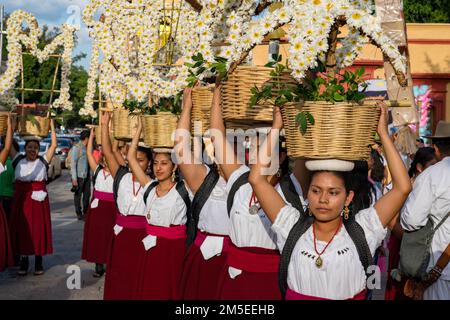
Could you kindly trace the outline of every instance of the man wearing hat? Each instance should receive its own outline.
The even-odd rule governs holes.
[[[413,189],[408,198],[402,210],[400,219],[403,229],[409,231],[413,231],[425,226],[428,220],[431,219],[435,228],[441,222],[443,222],[434,234],[431,245],[430,259],[427,271],[429,276],[427,281],[423,281],[415,284],[411,294],[416,299],[421,299],[423,294],[423,299],[428,300],[450,300],[450,266],[447,265],[450,259],[449,255],[444,253],[450,241],[450,219],[445,219],[449,216],[450,210],[450,122],[440,121],[437,126],[436,131],[434,136],[428,136],[427,138],[431,139],[437,156],[440,161],[423,172],[415,181]]]

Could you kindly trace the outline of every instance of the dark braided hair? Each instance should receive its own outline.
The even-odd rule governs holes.
[[[376,182],[382,182],[384,177],[384,167],[381,156],[378,151],[372,149],[371,153],[371,157],[373,161],[373,164],[371,170],[370,177]]]
[[[354,195],[352,203],[352,212],[356,213],[371,206],[373,198],[372,197],[372,191],[375,192],[374,188],[370,182],[368,178],[368,166],[367,161],[354,161],[355,165],[354,169],[350,172],[348,177],[350,185],[350,190],[354,190]]]

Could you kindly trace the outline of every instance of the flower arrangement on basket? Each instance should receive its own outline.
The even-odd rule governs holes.
[[[198,43],[192,32],[195,28],[195,23],[197,15],[185,1],[159,0],[141,0],[137,1],[117,0],[90,0],[83,13],[83,19],[90,31],[90,36],[93,40],[93,46],[88,87],[83,114],[93,114],[93,99],[95,92],[95,84],[98,79],[100,90],[110,97],[116,104],[121,105],[128,97],[143,103],[150,93],[160,97],[170,97],[175,95],[187,85],[186,79],[188,75],[186,66],[177,62],[179,60],[189,61]],[[95,17],[100,8],[104,9],[99,20]],[[100,52],[105,58],[100,62]]]
[[[266,66],[275,68],[271,74],[276,81],[272,84],[266,85],[261,89],[254,87],[248,104],[253,107],[261,101],[280,107],[285,127],[286,142],[289,155],[295,157],[304,157],[318,159],[332,157],[345,160],[359,160],[368,159],[370,152],[369,146],[374,142],[379,115],[379,110],[375,105],[364,103],[364,92],[368,86],[364,81],[364,68],[360,68],[353,72],[347,71],[340,73],[331,72],[331,75],[323,72],[311,72],[311,76],[296,84],[288,84],[279,80],[279,76],[287,67],[280,63],[281,57],[277,56]]]

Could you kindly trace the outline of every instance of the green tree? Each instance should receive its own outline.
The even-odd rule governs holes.
[[[450,23],[450,0],[429,0],[425,1],[421,0],[404,0],[404,11],[406,22],[415,23]]]

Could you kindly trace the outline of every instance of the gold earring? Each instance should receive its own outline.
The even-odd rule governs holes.
[[[309,206],[308,205],[306,209],[306,213],[307,213],[309,217],[312,217],[312,213],[309,208]]]
[[[173,171],[172,174],[171,179],[173,183],[175,180],[175,171]]]
[[[345,206],[343,211],[343,215],[345,220],[348,220],[349,216],[349,210],[348,206]]]

